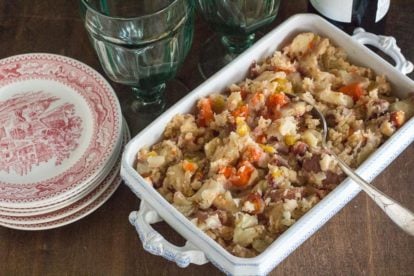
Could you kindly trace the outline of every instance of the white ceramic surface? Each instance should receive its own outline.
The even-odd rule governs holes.
[[[76,190],[84,188],[102,172],[113,153],[121,136],[122,118],[119,102],[113,90],[104,78],[92,68],[78,61],[66,57],[49,54],[24,54],[0,60],[0,142],[2,146],[0,152],[0,206],[7,208],[28,208],[42,206],[69,195]]]
[[[376,73],[386,75],[391,84],[395,95],[404,98],[410,93],[414,91],[414,82],[370,50],[348,35],[318,16],[307,14],[301,14],[292,17],[265,36],[235,60],[201,85],[172,107],[130,141],[126,147],[122,160],[121,175],[125,182],[138,197],[143,199],[142,208],[139,212],[131,212],[130,221],[135,227],[147,251],[176,262],[179,266],[184,267],[192,263],[203,264],[207,259],[226,274],[243,275],[260,275],[267,274],[271,270],[325,223],[356,195],[360,192],[360,188],[349,179],[344,180],[341,184],[300,219],[278,238],[261,254],[253,258],[242,258],[233,256],[195,226],[172,206],[135,171],[134,167],[137,151],[144,146],[149,146],[155,143],[161,136],[165,126],[174,115],[191,111],[198,99],[215,91],[223,91],[228,85],[242,80],[252,62],[261,60],[287,44],[296,35],[301,32],[308,31],[314,32],[331,39],[335,45],[339,45],[347,52],[350,60],[354,63],[375,69]],[[411,119],[388,140],[357,169],[357,173],[368,181],[372,180],[382,171],[414,140],[414,119]],[[183,247],[173,246],[149,225],[163,219],[189,242]],[[407,63],[403,57],[397,63],[406,65],[399,68],[407,68]],[[398,56],[399,49],[396,47],[391,53]]]

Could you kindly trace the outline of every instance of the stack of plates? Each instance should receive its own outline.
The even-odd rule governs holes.
[[[118,100],[113,90],[106,80],[94,70],[81,62],[66,57],[49,54],[26,54],[0,60],[0,225],[11,228],[30,230],[50,229],[65,225],[84,217],[102,205],[113,193],[120,184],[119,169],[122,149],[129,137],[129,130],[122,117]]]

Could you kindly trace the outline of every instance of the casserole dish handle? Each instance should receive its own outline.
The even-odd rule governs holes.
[[[186,267],[191,263],[201,265],[207,263],[208,261],[204,253],[196,248],[193,244],[188,241],[186,243],[183,247],[179,247],[172,244],[168,241],[150,225],[162,221],[162,219],[155,210],[154,210],[142,199],[139,211],[134,211],[130,213],[129,218],[130,223],[135,226],[145,250],[152,254],[161,256],[171,261],[174,261],[179,267]]]
[[[412,72],[414,67],[412,63],[405,58],[401,52],[401,49],[397,46],[395,38],[390,36],[382,36],[367,32],[362,28],[356,28],[353,33],[352,38],[364,45],[370,45],[375,47],[379,49],[392,58],[395,62],[395,66],[397,70],[406,75]]]

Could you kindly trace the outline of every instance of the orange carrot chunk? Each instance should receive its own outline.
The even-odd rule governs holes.
[[[247,117],[249,112],[248,105],[246,104],[244,104],[240,106],[235,109],[232,113],[233,116],[236,117]]]
[[[194,172],[196,171],[198,167],[196,163],[185,160],[184,160],[182,165],[184,170],[190,172]]]
[[[255,162],[259,161],[262,155],[262,151],[259,149],[255,147],[251,146],[248,146],[243,155],[244,158],[248,161],[252,163]]]
[[[222,168],[219,171],[219,173],[224,175],[226,178],[230,178],[232,175],[236,173],[236,171],[234,167],[228,166],[226,166]]]
[[[356,82],[348,85],[343,86],[338,90],[341,92],[352,97],[354,101],[358,101],[362,96],[363,94],[363,90],[360,83]]]
[[[251,103],[254,105],[252,106],[257,106],[264,97],[264,94],[260,92],[256,92],[253,96],[251,100]]]
[[[204,127],[206,127],[214,118],[214,113],[212,109],[212,104],[211,100],[207,98],[204,98],[200,100],[197,105],[198,109],[198,122],[199,126]]]
[[[272,94],[267,98],[266,105],[270,110],[272,110],[277,107],[281,107],[285,105],[289,102],[289,98],[283,93],[276,93]]]
[[[252,164],[250,162],[246,161],[242,161],[240,164],[236,174],[231,176],[230,179],[229,179],[233,186],[238,187],[243,187],[247,185],[253,172],[254,172],[254,168]]]
[[[254,211],[253,211],[250,213],[257,214],[262,213],[264,209],[265,206],[264,202],[259,193],[255,192],[248,195],[246,200],[252,203],[254,207]]]

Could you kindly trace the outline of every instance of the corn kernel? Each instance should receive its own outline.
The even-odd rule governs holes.
[[[273,170],[271,174],[273,178],[277,178],[282,176],[283,174],[284,173],[280,170],[278,169],[274,169],[276,170]]]
[[[260,144],[260,146],[263,150],[263,151],[267,153],[271,153],[271,154],[276,152],[275,148],[269,145],[266,145]]]
[[[243,136],[247,135],[250,131],[249,127],[248,126],[245,122],[243,118],[239,117],[237,117],[236,120],[237,127],[236,131],[239,136]]]
[[[287,146],[291,146],[295,144],[297,140],[295,136],[293,135],[286,135],[284,138],[285,143]]]
[[[249,133],[249,129],[248,129],[247,125],[243,125],[237,128],[237,132],[240,136],[244,136],[248,134]]]
[[[286,85],[288,81],[287,79],[277,78],[276,81],[279,85]]]
[[[283,79],[277,78],[274,82],[278,84],[275,90],[276,93],[284,92],[286,89],[287,80],[285,79]]]
[[[155,151],[151,151],[149,152],[148,152],[147,156],[150,157],[154,157],[158,155]]]
[[[236,117],[236,124],[238,125],[246,123],[245,122],[244,118],[242,117]]]

